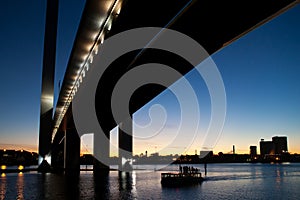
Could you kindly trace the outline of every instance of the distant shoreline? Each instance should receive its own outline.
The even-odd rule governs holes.
[[[300,163],[299,161],[295,162],[215,162],[205,163],[208,164],[275,164],[294,163]],[[15,168],[11,169],[0,169],[0,174],[12,173],[29,172],[34,171],[38,172],[38,168],[37,167],[33,168],[27,168],[25,167],[22,169]],[[185,165],[206,164],[204,163],[190,163],[186,162],[188,163],[170,163],[170,165]],[[143,165],[151,165],[168,164],[166,163],[156,163],[148,164],[150,163],[145,164],[141,164],[134,164],[134,166]],[[91,168],[80,168],[80,171],[91,171],[92,173],[93,169]],[[118,171],[118,169],[112,168],[110,168],[109,171]],[[133,171],[140,171],[145,169],[133,169]],[[58,171],[52,170],[54,171],[50,171],[50,173],[54,173]],[[81,164],[81,166],[85,166],[85,164]],[[155,170],[158,171],[163,171],[161,170]],[[61,170],[59,171],[63,171],[65,170]],[[13,165],[16,166],[17,168],[17,165]],[[32,166],[37,166],[35,165],[34,165]],[[90,165],[89,165],[87,166],[92,166]],[[12,167],[11,165],[10,167]]]

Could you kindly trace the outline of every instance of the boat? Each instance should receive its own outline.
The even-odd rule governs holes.
[[[162,186],[183,186],[197,184],[198,184],[205,180],[204,179],[199,171],[194,173],[161,173],[161,182]]]

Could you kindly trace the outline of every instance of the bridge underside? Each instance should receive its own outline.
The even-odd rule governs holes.
[[[141,27],[163,27],[176,30],[189,36],[201,44],[208,53],[210,55],[221,49],[255,28],[270,20],[289,8],[295,0],[252,0],[238,1],[230,0],[226,1],[212,0],[200,0],[196,1],[180,0],[125,0],[120,13],[113,23],[110,31],[106,33],[106,38],[126,30]],[[112,63],[99,82],[96,95],[96,108],[98,120],[108,137],[110,130],[117,126],[112,115],[111,108],[111,97],[113,89],[119,79],[132,68],[145,63],[161,63],[172,67],[183,75],[190,71],[194,67],[182,58],[165,51],[149,49],[145,51],[137,57],[140,51],[136,51],[130,52],[122,56]],[[143,106],[165,89],[163,86],[153,84],[143,86],[135,92],[130,101],[130,113],[132,114]],[[84,10],[82,18],[86,19],[95,12],[95,9],[101,1],[91,0],[86,2],[86,6]],[[59,146],[58,144],[65,135],[58,131],[53,142],[53,146]],[[81,35],[85,33],[87,24],[81,24],[78,31]],[[68,73],[71,69],[69,65],[65,78],[68,78]],[[124,148],[130,149],[130,145]],[[66,118],[72,114],[64,116]],[[80,40],[80,37],[75,40]]]
[[[210,55],[221,49],[254,28],[271,19],[283,11],[285,7],[295,1],[291,0],[284,1],[278,0],[269,0],[261,1],[257,0],[237,1],[230,0],[226,1],[210,0],[200,0],[196,1],[180,0],[151,0],[147,1],[133,0],[129,0],[124,2],[121,12],[118,17],[114,22],[111,31],[106,35],[108,37],[126,30],[141,27],[164,27],[176,30],[189,36],[198,42]],[[133,68],[139,65],[147,63],[160,63],[168,65],[184,75],[194,67],[182,58],[173,54],[159,50],[146,50],[137,58],[138,51],[131,52],[119,58],[111,65],[98,85],[96,100],[97,102],[96,107],[100,124],[108,131],[112,129],[116,126],[110,108],[112,91],[119,78]],[[130,101],[130,113],[132,114],[139,109],[164,90],[165,87],[154,85],[146,85],[135,92]]]

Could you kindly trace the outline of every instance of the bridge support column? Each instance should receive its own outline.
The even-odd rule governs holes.
[[[95,175],[103,175],[108,174],[110,169],[109,164],[110,163],[109,156],[110,144],[109,142],[110,136],[109,134],[103,135],[95,133],[94,134],[94,157],[93,171]]]
[[[64,167],[66,175],[79,175],[80,169],[80,138],[75,128],[65,129],[64,150]]]
[[[53,109],[48,110],[50,111],[45,112],[40,116],[39,139],[39,154],[38,171],[41,172],[49,172],[50,170],[50,164],[52,163],[48,163],[48,160],[46,160],[46,157],[50,155],[51,145],[51,137],[52,119],[52,111]]]
[[[48,171],[49,165],[46,160],[46,156],[49,156],[51,148],[52,126],[53,103],[54,93],[54,79],[55,69],[56,47],[57,28],[58,14],[58,0],[54,1],[48,0],[46,10],[46,17],[44,42],[43,63],[42,76],[41,99],[40,116],[39,139],[39,153],[40,159],[39,166],[39,170],[44,171]]]
[[[127,120],[119,124],[119,149],[119,171],[132,171],[132,146],[133,142],[132,135],[132,120],[130,119]]]
[[[52,171],[60,173],[64,171],[64,139],[65,131],[61,130],[58,130],[56,134],[57,137],[54,140],[52,144],[51,153],[51,163]]]

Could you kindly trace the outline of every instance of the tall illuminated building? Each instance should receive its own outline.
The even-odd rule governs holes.
[[[287,141],[287,137],[285,136],[276,136],[272,137],[272,140],[274,144],[275,148],[274,151],[275,149],[275,154],[280,154],[284,153],[288,151]]]
[[[266,141],[263,139],[261,139],[260,144],[260,153],[261,157],[264,157],[266,155],[274,155],[275,153],[275,146],[273,142],[274,141]]]

